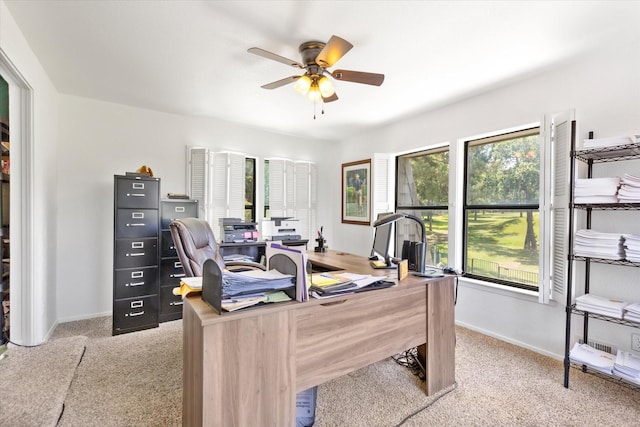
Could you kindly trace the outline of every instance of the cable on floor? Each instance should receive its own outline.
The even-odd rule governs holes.
[[[454,382],[453,388],[452,388],[446,392],[439,396],[431,402],[424,406],[418,409],[406,417],[399,423],[394,427],[399,427],[409,420],[410,419],[421,412],[427,409],[437,402],[442,398],[447,395],[453,391],[457,388],[457,382]]]

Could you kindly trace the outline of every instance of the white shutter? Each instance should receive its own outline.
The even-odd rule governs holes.
[[[371,185],[373,207],[372,216],[373,223],[379,213],[392,212],[394,204],[393,201],[393,184],[394,180],[393,176],[392,159],[392,155],[385,153],[376,153],[373,155],[372,187]]]
[[[210,179],[210,154],[208,149],[196,147],[187,147],[187,188],[186,193],[193,199],[198,200],[198,217],[203,218],[207,218],[206,214],[210,208],[211,203],[210,188],[208,182]]]
[[[541,230],[540,249],[541,281],[540,285],[539,302],[548,303],[550,299],[561,302],[565,298],[567,276],[569,223],[570,187],[570,154],[572,141],[574,137],[574,111],[555,114],[546,114],[541,127],[542,139],[541,153],[542,167],[540,191],[540,226]]]
[[[285,181],[285,216],[290,217],[295,217],[296,213],[296,186],[295,163],[292,161],[286,160],[284,161],[285,165],[285,173],[284,177]]]
[[[284,166],[285,168],[284,160],[278,159],[269,159],[269,201],[270,217],[281,217],[285,216],[285,173]]]
[[[246,160],[245,156],[238,154],[228,153],[228,195],[227,200],[228,206],[227,215],[231,218],[239,218],[244,220],[245,216],[245,192],[246,170]]]

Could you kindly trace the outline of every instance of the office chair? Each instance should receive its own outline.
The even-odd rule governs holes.
[[[203,268],[204,262],[208,259],[212,259],[217,263],[221,270],[256,269],[266,269],[263,265],[255,262],[235,261],[225,262],[219,250],[219,245],[216,240],[213,232],[208,222],[204,220],[196,218],[184,218],[173,220],[170,224],[170,232],[180,261],[184,270],[185,275],[191,277],[199,277],[203,275]]]

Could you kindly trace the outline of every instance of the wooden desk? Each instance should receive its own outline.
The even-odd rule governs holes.
[[[395,287],[344,296],[333,299],[283,303],[219,315],[214,312],[198,296],[188,297],[183,307],[184,366],[183,371],[183,426],[295,426],[296,393],[343,375],[426,342],[426,394],[431,395],[455,382],[454,282],[452,276],[436,279],[427,279],[409,276]],[[323,253],[308,252],[312,264],[333,270],[345,270],[361,274],[396,275],[395,270],[373,270],[366,258],[334,251]]]

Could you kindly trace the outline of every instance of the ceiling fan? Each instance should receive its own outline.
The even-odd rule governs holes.
[[[265,89],[275,89],[295,82],[295,89],[302,94],[307,95],[310,100],[315,101],[332,102],[338,99],[332,82],[327,76],[337,80],[380,86],[384,80],[383,74],[346,70],[339,70],[329,71],[328,68],[332,67],[339,60],[354,46],[350,43],[334,34],[327,43],[316,41],[303,42],[299,47],[299,51],[302,57],[302,63],[284,57],[257,47],[248,48],[248,52],[253,54],[304,70],[302,75],[288,77],[260,86]]]

